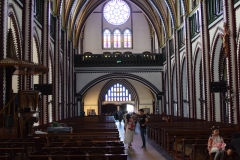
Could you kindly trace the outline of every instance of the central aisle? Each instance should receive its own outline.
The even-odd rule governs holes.
[[[132,147],[128,149],[127,146],[128,145],[125,145],[127,154],[129,155],[128,158],[128,160],[174,160],[174,158],[168,154],[162,149],[160,149],[154,146],[154,144],[146,138],[146,148],[144,149],[141,148],[142,144],[142,141],[139,130],[139,125],[137,124],[136,132],[134,135],[134,140],[132,144]],[[124,139],[124,124],[125,123],[121,122],[122,123],[116,122],[116,124],[118,128],[121,140],[122,142]]]

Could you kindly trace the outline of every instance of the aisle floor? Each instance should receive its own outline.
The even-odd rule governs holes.
[[[174,158],[168,154],[162,149],[158,147],[150,140],[149,141],[147,137],[146,140],[146,148],[142,149],[141,147],[142,145],[142,141],[139,130],[139,125],[137,125],[136,131],[134,135],[134,139],[131,147],[128,149],[126,144],[125,143],[126,152],[129,156],[128,155],[128,160],[174,160]],[[117,127],[118,127],[121,140],[122,142],[124,139],[124,124],[125,123],[121,122],[122,123],[116,122]]]

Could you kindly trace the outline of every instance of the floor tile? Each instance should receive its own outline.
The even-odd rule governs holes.
[[[136,131],[134,135],[134,139],[132,145],[133,145],[132,147],[128,149],[126,144],[125,143],[126,152],[129,156],[128,155],[128,160],[174,160],[174,158],[168,154],[162,149],[158,147],[150,140],[149,141],[147,137],[146,140],[146,148],[142,149],[141,147],[142,145],[142,141],[139,130],[139,125],[136,126]],[[116,122],[117,128],[118,126],[121,141],[125,140],[124,139],[124,124],[123,122],[119,123],[120,122]]]

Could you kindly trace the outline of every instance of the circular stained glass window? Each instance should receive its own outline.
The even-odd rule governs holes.
[[[112,24],[113,25],[119,25],[123,24],[129,19],[130,15],[130,8],[127,3],[122,0],[111,0],[104,6],[103,13],[104,17],[108,23]]]

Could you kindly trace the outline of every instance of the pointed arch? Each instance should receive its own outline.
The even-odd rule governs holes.
[[[238,73],[238,88],[239,86],[238,90],[240,91],[240,23],[239,25],[238,33],[237,36],[238,34],[237,45],[237,59]],[[240,114],[239,113],[240,109],[238,108],[236,108],[236,111],[239,116]],[[237,121],[239,124],[240,119],[238,119]],[[239,103],[240,101],[240,96],[238,96],[239,98]]]
[[[160,92],[161,91],[152,84],[152,83],[145,79],[136,75],[125,73],[113,73],[111,74],[104,75],[100,77],[99,77],[94,80],[90,82],[79,92],[77,92],[81,95],[84,95],[89,89],[98,83],[99,83],[105,80],[112,79],[117,79],[115,78],[124,79],[131,79],[137,81],[141,83],[151,90],[154,94],[156,94]]]
[[[42,55],[41,52],[41,44],[39,36],[37,32],[37,31],[36,27],[33,27],[33,39],[36,43],[36,47],[37,51],[36,49],[37,53],[38,61],[37,63],[42,64],[41,55]]]
[[[41,55],[40,54],[41,46],[39,37],[37,33],[36,27],[33,27],[33,40],[32,38],[33,44],[32,56],[32,62],[40,64],[42,64],[41,61],[41,57],[40,59]],[[39,84],[40,81],[40,77],[42,76],[37,75],[33,75],[33,84]]]
[[[164,92],[165,90],[165,107],[163,111],[164,112],[169,115],[171,112],[170,108],[169,107],[169,102],[170,104],[169,99],[169,82],[168,77],[168,73],[167,71],[166,73],[167,69],[166,67],[165,74],[165,84],[164,82],[165,86],[164,85],[165,89]]]
[[[22,36],[19,22],[17,18],[15,9],[13,4],[11,3],[9,4],[8,5],[8,17],[10,20],[10,25],[14,26],[13,27],[12,30],[14,37],[13,42],[14,40],[14,45],[17,57],[20,59],[22,59]],[[13,87],[14,94],[15,92],[16,94],[21,87],[21,76],[15,75],[13,75],[12,81]],[[11,26],[10,27],[11,29]]]
[[[198,43],[195,49],[194,56],[194,69],[193,73],[194,85],[193,87],[194,91],[194,95],[193,104],[196,104],[193,107],[193,114],[194,112],[193,118],[199,119],[203,118],[202,117],[201,111],[203,110],[203,98],[202,91],[203,93],[203,88],[201,84],[202,80],[200,74],[201,74],[202,62],[202,53],[200,43]]]
[[[20,27],[20,23],[19,23],[17,18],[16,16],[16,12],[13,4],[9,3],[11,4],[8,4],[8,16],[12,21],[14,29],[14,31],[13,29],[15,36],[16,34],[16,40],[15,40],[17,45],[16,47],[17,55],[19,58],[20,60],[22,57],[22,46],[21,48],[22,42],[22,36],[21,32],[22,34]]]
[[[121,35],[122,33],[120,29],[116,28],[115,30],[114,28],[113,35],[113,40],[114,38],[113,43],[114,43],[113,48],[121,48],[122,47],[121,44],[122,38],[121,40]]]
[[[107,28],[103,30],[103,48],[111,48],[111,30]]]
[[[220,63],[222,60],[220,59],[224,58],[222,51],[222,39],[221,37],[223,33],[223,28],[222,30],[219,26],[215,32],[214,37],[211,48],[210,55],[210,62],[211,82],[220,81]],[[221,100],[221,94],[219,93],[211,93],[211,97],[212,115],[214,121],[221,121],[222,117]]]
[[[129,93],[133,94],[131,95],[132,99],[131,101],[133,101],[137,104],[134,105],[138,106],[139,102],[139,100],[136,90],[131,84],[131,83],[127,81],[129,80],[119,79],[113,79],[109,81],[103,86],[103,87],[99,95],[99,99],[98,102],[99,104],[103,102],[105,100],[106,102],[105,98],[105,94],[108,93],[109,89],[111,89],[111,87],[118,83],[122,85],[127,89],[129,90]],[[124,102],[128,102],[126,100],[122,99],[121,101],[124,103]],[[110,99],[110,101],[114,101],[114,99]],[[124,96],[126,95],[121,95]],[[121,96],[120,94],[119,96]]]
[[[211,48],[210,53],[210,59],[211,75],[211,81],[217,81],[215,80],[219,81],[216,79],[219,79],[218,72],[219,74],[218,68],[220,60],[220,54],[216,54],[221,52],[222,43],[222,39],[221,37],[223,33],[223,30],[218,27],[218,28],[215,33]]]
[[[187,84],[188,82],[186,76],[187,78],[186,65],[186,57],[185,52],[182,58],[181,65],[181,88],[182,94],[181,92],[182,108],[180,110],[180,115],[184,117],[189,117],[190,113],[188,101],[188,84]]]
[[[177,97],[177,76],[176,63],[174,63],[172,70],[172,82],[171,80],[172,84],[172,90],[171,88],[172,92],[172,98],[173,96],[172,101],[172,115],[177,116],[178,116],[178,112]]]
[[[129,28],[125,28],[127,29],[124,29],[123,34],[124,39],[123,37],[124,46],[122,47],[127,48],[132,48],[132,32]]]
[[[77,47],[77,44],[79,44],[79,38],[85,24],[87,20],[90,15],[94,10],[95,9],[104,2],[106,2],[103,0],[98,0],[98,1],[92,4],[88,3],[83,5],[87,6],[85,7],[84,8],[84,12],[87,8],[87,11],[83,14],[79,15],[80,11],[79,10],[74,13],[78,13],[79,14],[74,14],[73,17],[72,23],[76,24],[76,37],[74,43],[74,47]],[[147,16],[152,23],[155,29],[156,31],[157,29],[157,25],[155,24],[153,19],[151,15],[143,5],[139,2],[135,0],[131,2],[135,4],[147,15]],[[166,31],[166,27],[165,28],[164,32],[165,30]],[[73,27],[73,25],[70,26]],[[166,35],[166,33],[165,31],[165,35]],[[162,16],[161,19],[163,18]],[[158,37],[160,36],[159,34]],[[166,24],[165,22],[164,24]],[[81,8],[82,10],[82,7]],[[72,29],[71,30],[72,32]]]

